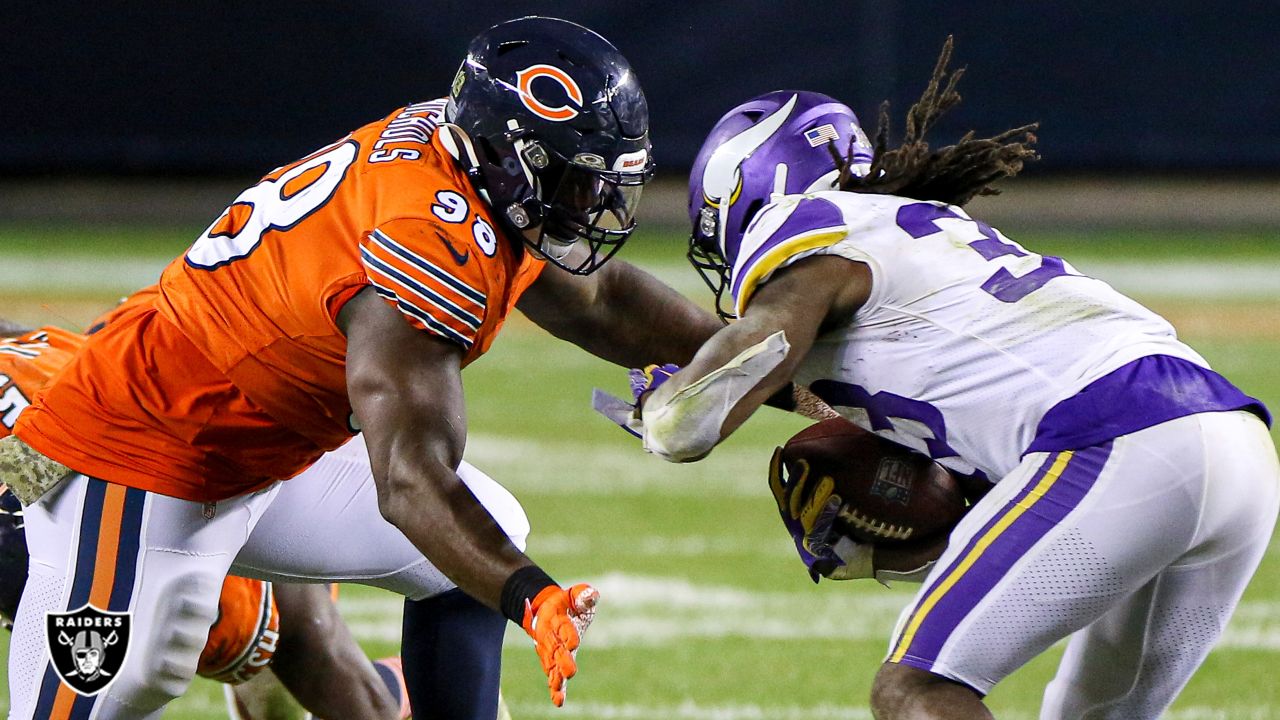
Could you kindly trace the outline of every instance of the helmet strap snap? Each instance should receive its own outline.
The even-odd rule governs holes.
[[[536,171],[545,170],[550,164],[550,158],[544,147],[538,141],[531,141],[526,143],[521,153],[524,160],[528,165]]]
[[[522,230],[527,228],[531,223],[531,218],[529,214],[523,206],[517,203],[513,203],[507,207],[506,212],[507,218],[513,225]]]

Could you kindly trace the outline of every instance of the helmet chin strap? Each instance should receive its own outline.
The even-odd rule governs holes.
[[[772,193],[774,195],[786,195],[786,184],[788,173],[788,166],[784,163],[780,163],[776,165],[775,169]]]
[[[449,123],[441,123],[438,127],[442,146],[453,158],[463,166],[469,176],[475,175],[478,171],[480,164],[472,142],[467,134],[459,126]],[[486,189],[480,184],[475,184],[478,193],[485,202],[492,207],[492,201]]]
[[[539,180],[529,167],[525,160],[525,154],[528,144],[523,138],[517,137],[512,144],[515,149],[520,168],[524,175],[527,183],[534,191],[535,196],[540,200],[542,199],[542,189]],[[507,121],[508,130],[515,131],[520,129],[520,125],[516,119],[512,118]]]

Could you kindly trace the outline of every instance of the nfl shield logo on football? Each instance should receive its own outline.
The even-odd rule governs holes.
[[[912,482],[912,470],[911,465],[908,461],[898,458],[883,458],[878,466],[875,478],[869,490],[870,495],[881,497],[887,501],[897,503],[905,506],[909,504]]]
[[[55,670],[65,684],[78,694],[87,696],[96,695],[110,685],[123,665],[127,652],[130,634],[131,616],[126,612],[106,612],[87,604],[77,610],[64,613],[46,613],[48,648]]]

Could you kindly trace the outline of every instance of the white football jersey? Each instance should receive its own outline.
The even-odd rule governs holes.
[[[731,284],[741,315],[756,288],[776,270],[809,255],[832,253],[870,266],[873,288],[868,301],[843,326],[820,336],[795,377],[856,424],[929,455],[954,472],[981,472],[994,482],[1017,466],[1047,410],[1123,364],[1151,355],[1171,355],[1207,367],[1202,357],[1178,340],[1171,324],[1099,280],[1087,277],[1059,258],[1034,254],[954,206],[892,196],[831,192],[774,197],[749,226],[732,270]]]

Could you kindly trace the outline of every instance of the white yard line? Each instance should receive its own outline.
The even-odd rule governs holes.
[[[157,281],[163,269],[171,258],[121,258],[93,255],[60,255],[51,257],[20,254],[0,254],[0,271],[6,291],[53,293],[59,291],[128,293]]]
[[[531,535],[529,552],[536,556],[627,556],[678,558],[740,557],[757,558],[763,557],[786,558],[795,555],[794,547],[783,531],[770,538],[767,533],[746,538],[700,535],[667,536],[657,535],[634,536],[626,535],[576,535],[536,532]]]
[[[1205,262],[1192,260],[1156,260],[1140,262],[1102,261],[1084,260],[1073,264],[1083,273],[1106,281],[1121,292],[1142,298],[1264,299],[1280,296],[1280,268],[1270,265],[1244,261]]]
[[[610,445],[588,442],[537,440],[484,433],[473,433],[468,436],[465,455],[468,461],[500,482],[517,495],[627,496],[650,495],[683,497],[702,496],[768,497],[764,480],[770,448],[762,447],[755,451],[724,453],[703,464],[674,465],[642,452],[637,441],[631,443],[620,432],[618,443]]]
[[[611,573],[588,580],[599,588],[604,599],[600,620],[590,628],[590,646],[595,649],[666,646],[694,639],[743,638],[783,641],[828,640],[886,642],[898,615],[910,598],[909,592],[889,592],[873,586],[850,588],[850,592],[774,591],[764,592],[723,585],[693,583],[684,578]],[[1280,652],[1280,601],[1252,601],[1241,604],[1216,652],[1248,651]],[[366,640],[399,641],[401,600],[390,594],[340,598],[340,609],[356,636]],[[507,640],[522,648],[527,639],[514,628]]]

